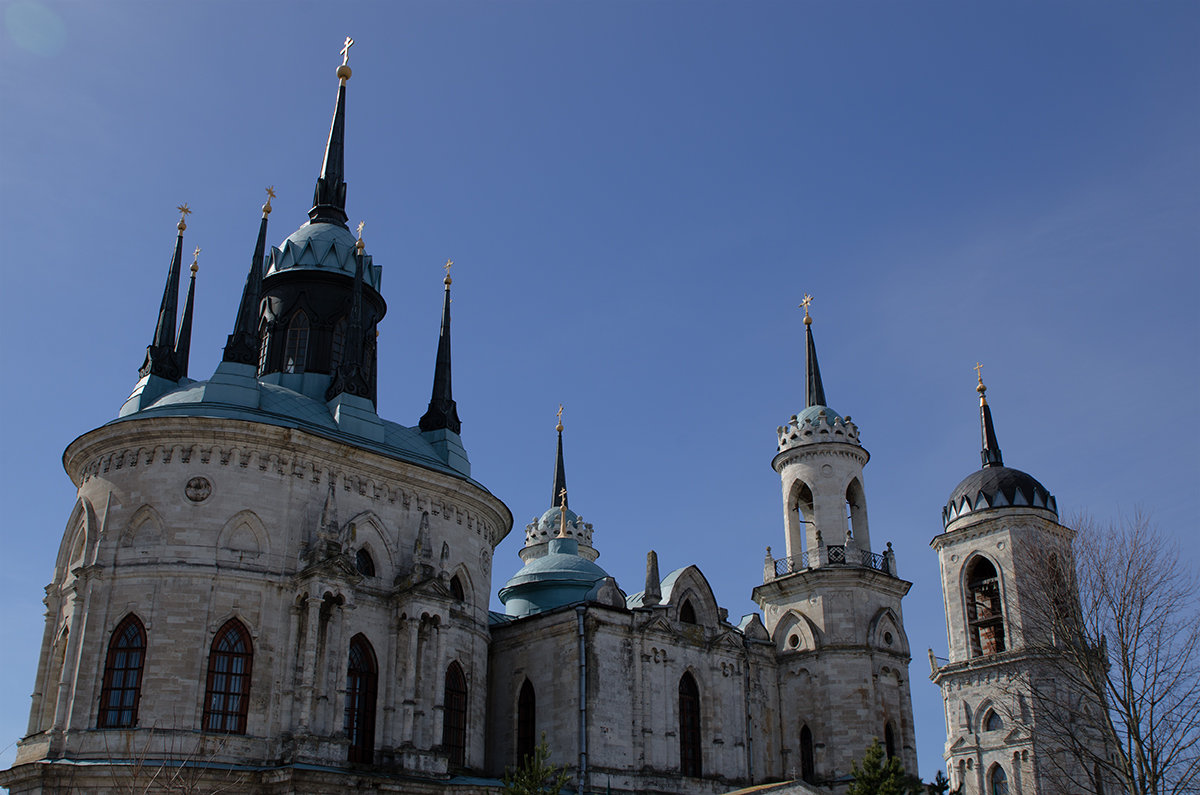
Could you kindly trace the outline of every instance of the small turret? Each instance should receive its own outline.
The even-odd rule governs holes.
[[[578,554],[591,562],[599,556],[592,544],[593,527],[568,507],[563,446],[562,404],[560,404],[557,415],[556,431],[558,435],[555,460],[553,494],[551,505],[539,518],[535,518],[526,528],[525,546],[519,553],[523,561],[527,562],[546,554],[550,540],[559,536],[578,540]]]
[[[190,281],[180,325],[175,351],[180,380],[187,378],[190,353],[190,346],[193,321],[194,296],[198,266],[198,256],[201,251],[200,247],[195,248],[193,262],[190,267]]]
[[[233,332],[228,337],[223,356],[223,361],[258,366],[260,337],[258,328],[268,219],[272,209],[271,200],[275,195],[273,187],[267,187],[268,198],[262,207],[262,214],[258,236],[235,320]]]
[[[183,240],[183,232],[187,229],[186,218],[191,212],[186,203],[177,207],[181,214],[177,227],[177,238],[161,302],[152,343],[148,346],[145,359],[139,373],[143,378],[150,375],[174,382],[180,379],[180,370],[175,347],[176,341],[176,323]]]
[[[450,327],[451,284],[450,269],[454,260],[448,259],[445,266],[444,291],[442,315],[435,365],[432,393],[427,411],[420,420],[419,427],[423,432],[436,431],[445,429],[457,434],[461,434],[461,426],[452,392],[451,344]]]

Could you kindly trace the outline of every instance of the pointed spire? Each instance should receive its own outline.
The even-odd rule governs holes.
[[[348,219],[345,209],[346,185],[344,179],[345,117],[346,84],[351,75],[348,59],[349,48],[354,44],[353,38],[347,37],[342,52],[343,62],[336,72],[339,82],[336,104],[320,176],[317,180],[314,192],[313,206],[309,213],[310,221],[345,225]]]
[[[989,405],[986,399],[986,389],[981,376],[982,365],[978,362],[974,368],[977,373],[978,383],[976,389],[980,396],[980,407],[982,446],[981,457],[983,468],[1003,466],[1002,454],[996,437]]]
[[[566,496],[566,485],[562,435],[563,431],[563,425],[561,421],[563,407],[561,403],[557,413],[558,420],[556,430],[558,434],[556,460],[554,469],[552,505],[559,499],[559,495],[562,495],[562,508],[567,509]]]
[[[176,332],[176,320],[182,253],[183,233],[186,229],[186,216],[192,212],[185,203],[178,207],[181,217],[177,225],[177,239],[161,303],[160,310],[152,343],[147,349],[146,357],[139,373],[142,377],[153,375],[172,381],[179,380],[179,367],[175,352]]]
[[[457,414],[456,404],[452,397],[451,360],[450,315],[451,296],[450,292],[452,281],[449,272],[454,260],[448,258],[445,267],[443,311],[435,365],[434,381],[431,398],[427,412],[420,420],[419,425],[421,431],[430,431],[446,429],[457,434],[461,432],[461,423]]]
[[[276,196],[272,186],[266,189],[268,196],[266,203],[262,206],[262,218],[254,252],[238,309],[233,333],[228,336],[223,356],[223,361],[257,366],[259,359],[260,336],[258,331],[263,265],[265,256],[268,219],[271,209],[271,199]]]
[[[326,393],[326,399],[330,400],[342,393],[364,397],[369,396],[369,385],[366,378],[363,358],[364,352],[363,297],[365,246],[362,236],[363,222],[358,225],[358,238],[355,245],[355,274],[353,286],[351,310],[347,330],[344,356]]]
[[[806,398],[805,407],[820,406],[827,405],[820,374],[815,345],[811,329],[812,319],[809,313],[809,306],[813,299],[811,295],[806,294],[800,305],[805,311],[804,321],[806,328]]]
[[[179,368],[179,375],[180,379],[187,377],[189,361],[195,287],[198,268],[198,257],[201,249],[198,245],[195,249],[193,262],[190,267],[190,280],[182,317],[180,322],[178,338],[175,350],[176,358]]]

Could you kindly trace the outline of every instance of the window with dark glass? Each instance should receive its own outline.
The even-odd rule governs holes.
[[[1003,721],[999,715],[995,710],[989,710],[984,718],[984,727],[985,731],[995,731],[1003,729],[1004,726]]]
[[[691,602],[686,600],[685,600],[680,609],[679,616],[679,620],[684,623],[693,624],[698,624],[695,610]]]
[[[376,577],[376,572],[374,563],[369,551],[365,548],[360,548],[356,553],[355,559],[356,567],[359,573],[366,577]]]
[[[530,681],[526,678],[521,688],[518,700],[517,719],[517,765],[523,764],[526,758],[533,755],[536,745],[536,698],[534,689]]]
[[[895,734],[892,722],[888,721],[885,725],[885,744],[886,758],[890,759],[894,758],[896,754],[895,741]]]
[[[202,726],[204,731],[243,734],[246,729],[253,655],[249,634],[241,623],[235,619],[231,619],[217,632],[210,652]]]
[[[369,764],[373,759],[378,674],[376,660],[371,643],[360,633],[352,639],[350,645],[346,684],[346,700],[344,714],[344,731],[349,740],[348,761]]]
[[[287,332],[284,359],[284,372],[291,373],[301,373],[305,371],[309,333],[309,320],[303,311],[298,311],[293,317]]]
[[[146,644],[144,627],[138,618],[132,614],[123,619],[112,633],[106,658],[100,702],[99,728],[128,728],[136,725]]]
[[[801,730],[800,737],[801,779],[807,783],[815,783],[816,779],[815,772],[815,760],[814,745],[812,733],[808,726],[804,725]]]
[[[1008,795],[1009,791],[1006,774],[1003,768],[998,764],[991,769],[988,779],[988,795]]]
[[[679,709],[680,773],[685,776],[698,777],[702,775],[701,733],[700,716],[700,696],[698,687],[690,672],[685,672],[678,685]]]
[[[450,591],[453,598],[460,602],[465,601],[466,597],[464,588],[460,576],[456,575],[450,580]]]
[[[265,372],[267,364],[268,344],[269,338],[267,325],[264,321],[260,329],[259,346],[258,372],[260,375]]]
[[[988,655],[1006,651],[1001,598],[998,573],[992,563],[981,556],[971,564],[967,574],[967,609],[968,633],[972,656]]]
[[[459,664],[455,661],[450,664],[445,675],[443,730],[442,744],[452,766],[461,767],[465,765],[468,690],[465,676]]]
[[[347,333],[347,322],[345,318],[340,318],[334,326],[332,337],[330,364],[330,372],[334,373],[342,362],[345,356],[345,352]]]

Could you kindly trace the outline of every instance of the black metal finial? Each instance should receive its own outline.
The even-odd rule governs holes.
[[[309,213],[310,221],[345,225],[348,219],[345,209],[346,203],[346,184],[344,180],[345,114],[346,92],[346,78],[339,70],[339,83],[335,109],[321,171],[316,183],[312,208]]]
[[[347,328],[345,356],[334,374],[334,378],[326,394],[326,399],[330,400],[342,393],[364,397],[370,397],[370,387],[364,362],[364,347],[363,292],[365,260],[364,246],[361,236],[356,245],[355,260],[356,264],[350,316]],[[361,235],[361,223],[359,229]]]
[[[806,407],[827,405],[819,368],[816,350],[810,323],[806,323]]]
[[[982,365],[977,363],[975,367],[978,379],[976,390],[980,396],[981,433],[982,441],[981,458],[983,467],[1003,467],[1002,454],[997,441],[990,409],[986,399],[986,387],[983,383],[981,375]]]

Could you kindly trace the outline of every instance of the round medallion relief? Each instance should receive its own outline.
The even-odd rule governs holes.
[[[829,464],[824,464],[821,468],[821,473],[823,477],[828,477],[832,476],[833,470],[832,466]]]
[[[212,491],[212,486],[209,480],[203,477],[193,477],[187,483],[185,487],[185,494],[190,501],[197,502],[202,502],[210,496]]]

